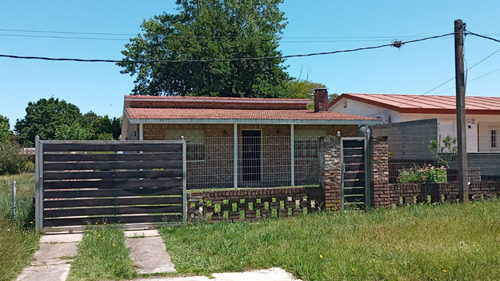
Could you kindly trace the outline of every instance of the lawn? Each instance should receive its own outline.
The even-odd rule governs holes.
[[[32,202],[34,194],[34,174],[20,174],[22,175],[0,176],[0,280],[14,280],[24,267],[29,264],[33,257],[33,254],[38,248],[40,234],[33,230],[33,206]],[[12,181],[16,181],[17,185],[17,219],[13,221],[12,214]]]
[[[181,273],[209,274],[213,272],[240,271],[260,268],[281,267],[304,280],[500,280],[500,199],[469,204],[418,205],[395,209],[390,211],[376,210],[366,213],[359,212],[311,214],[287,219],[271,219],[254,223],[246,222],[184,225],[180,227],[163,227],[161,232],[177,269]]]
[[[78,254],[72,264],[69,276],[67,281],[80,280],[106,280],[129,279],[136,277],[136,273],[129,255],[128,250],[125,245],[125,236],[123,230],[115,225],[110,225],[103,224],[99,225],[88,225],[85,234],[79,246]]]

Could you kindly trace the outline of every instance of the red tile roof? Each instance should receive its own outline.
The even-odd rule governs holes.
[[[305,108],[312,102],[307,99],[278,99],[256,98],[231,98],[209,97],[149,96],[125,96],[125,113],[132,123],[169,123],[182,122],[205,123],[249,122],[284,123],[298,123],[336,124],[379,123],[378,119],[374,118],[336,113],[327,111],[315,112]]]
[[[329,107],[331,107],[343,98],[354,100],[404,113],[429,113],[456,114],[456,96],[416,95],[386,94],[367,94],[345,93],[330,103]],[[500,97],[488,97],[466,96],[466,112],[469,114],[484,114],[489,115],[496,114],[500,114]]]
[[[313,102],[309,99],[299,99],[265,98],[248,98],[226,97],[182,96],[129,96],[125,96],[125,101],[126,107],[143,107],[166,108],[215,108],[238,109],[270,109],[291,110],[304,109]]]
[[[136,119],[230,119],[253,120],[361,120],[372,121],[378,119],[367,117],[343,114],[325,111],[321,112],[315,112],[312,110],[248,110],[226,109],[204,109],[166,108],[126,108],[125,110],[128,116],[131,120]]]

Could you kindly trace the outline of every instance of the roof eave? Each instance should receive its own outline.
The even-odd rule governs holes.
[[[191,118],[183,119],[162,119],[142,118],[132,119],[127,115],[131,124],[262,124],[266,125],[283,124],[312,125],[357,125],[361,124],[374,125],[382,123],[379,119],[372,120],[357,119],[347,120],[321,120],[287,119],[195,119]]]

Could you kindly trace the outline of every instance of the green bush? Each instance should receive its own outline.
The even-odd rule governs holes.
[[[447,172],[446,168],[442,165],[439,169],[435,167],[430,164],[421,167],[415,166],[414,168],[401,170],[398,177],[399,182],[404,183],[443,183],[447,182]]]
[[[15,143],[8,142],[6,143],[0,143],[0,175],[9,174],[18,174],[25,169],[26,166],[29,161],[29,157],[26,155],[21,153],[22,148],[19,144]]]

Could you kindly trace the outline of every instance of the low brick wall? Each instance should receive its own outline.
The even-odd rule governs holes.
[[[459,187],[457,182],[448,182],[450,183],[428,184],[407,183],[405,184],[393,184],[389,185],[389,192],[391,204],[396,206],[419,203],[426,203],[447,202],[451,203],[459,201]],[[475,200],[486,199],[500,196],[500,183],[493,181],[484,181],[480,182],[472,182],[469,186],[469,192],[470,200]]]
[[[188,193],[188,221],[192,221],[203,220],[209,222],[246,220],[251,221],[262,218],[275,217],[286,217],[293,216],[315,211],[323,207],[324,197],[324,191],[319,187],[298,187],[296,188],[271,188],[239,189],[210,191],[192,192]]]

